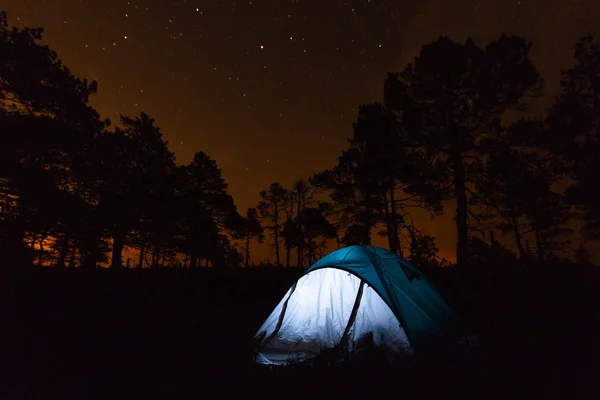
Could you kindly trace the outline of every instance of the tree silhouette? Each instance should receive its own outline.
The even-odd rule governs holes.
[[[281,265],[280,244],[285,244],[286,266],[290,265],[291,252],[296,248],[299,268],[314,262],[332,238],[343,244],[370,244],[372,229],[387,237],[389,249],[400,254],[408,246],[413,262],[439,265],[434,239],[409,223],[411,207],[425,208],[433,215],[442,211],[443,200],[456,199],[457,257],[460,265],[467,264],[470,243],[474,256],[510,260],[515,256],[509,251],[469,237],[469,231],[500,230],[514,235],[519,259],[535,254],[538,263],[550,261],[570,244],[567,223],[573,216],[570,206],[575,206],[583,220],[583,241],[600,237],[600,191],[595,189],[600,147],[600,83],[600,46],[590,35],[580,39],[575,47],[576,66],[562,73],[562,92],[544,120],[522,120],[507,127],[500,124],[505,110],[522,108],[525,95],[538,93],[542,83],[529,58],[530,44],[521,38],[503,36],[482,49],[469,40],[462,44],[443,38],[423,47],[413,63],[384,81],[384,102],[360,105],[348,149],[341,154],[335,167],[309,178],[297,180],[289,191],[276,182],[260,193],[262,201],[241,218],[215,160],[199,151],[188,165],[177,167],[159,128],[149,116],[121,117],[119,126],[112,128],[89,104],[89,96],[97,91],[97,83],[74,77],[50,47],[39,44],[43,30],[9,28],[5,12],[0,15],[0,247],[5,263],[93,268],[109,260],[111,267],[121,267],[125,247],[139,251],[138,267],[249,265],[251,240],[261,240],[265,229],[273,240],[277,266]],[[573,183],[563,196],[555,190],[555,184],[566,175]],[[327,192],[331,203],[318,202],[320,192]],[[535,244],[535,252],[529,251],[529,241]]]
[[[244,228],[239,224],[241,217],[237,212],[233,199],[227,192],[228,187],[216,162],[203,152],[197,152],[193,160],[187,167],[189,181],[195,189],[203,206],[211,213],[217,226],[223,231],[235,226],[238,230]]]
[[[42,46],[38,42],[42,40],[43,28],[8,28],[7,12],[0,12],[0,74],[2,78],[0,82],[0,97],[3,111],[10,114],[18,113],[39,116],[43,115],[48,116],[71,123],[75,122],[82,123],[87,119],[87,123],[96,123],[97,113],[87,104],[89,96],[97,91],[97,82],[88,83],[85,79],[76,78],[57,56],[57,53],[46,46]]]
[[[477,265],[485,265],[497,267],[503,267],[513,265],[516,263],[516,256],[512,251],[496,242],[495,241],[491,244],[486,243],[485,241],[475,236],[469,237],[470,243],[470,247],[472,262]]]
[[[261,218],[264,222],[262,227],[271,233],[274,241],[274,245],[276,256],[276,265],[281,267],[280,256],[280,242],[280,234],[283,222],[282,221],[288,191],[276,182],[271,184],[268,190],[264,190],[260,192],[261,201],[259,203],[257,209]]]
[[[286,238],[290,237],[294,237],[293,243],[295,243],[297,251],[297,266],[302,269],[303,265],[304,241],[304,220],[301,216],[304,214],[304,210],[312,203],[313,194],[309,182],[304,179],[298,179],[293,186],[293,190],[290,194],[296,205],[296,219],[294,222],[296,227],[293,227],[288,223],[285,227]]]
[[[378,223],[377,214],[382,208],[381,192],[377,189],[377,182],[373,182],[368,174],[362,172],[365,168],[360,163],[360,151],[352,146],[349,150],[343,152],[338,160],[338,164],[332,169],[315,174],[309,181],[318,189],[327,191],[335,207],[331,213],[334,224],[341,229],[346,229],[346,233],[342,241],[346,244],[371,244],[370,236],[372,228]]]
[[[348,231],[343,241],[349,243],[368,243],[369,229],[383,223],[386,227],[381,233],[387,237],[391,252],[400,253],[400,231],[404,228],[404,218],[407,208],[418,207],[429,209],[433,213],[441,212],[441,197],[438,192],[429,187],[426,177],[435,167],[418,153],[403,145],[406,139],[395,115],[378,103],[360,105],[357,121],[354,125],[354,135],[350,142],[350,148],[340,157],[338,165],[334,170],[318,174],[313,178],[316,185],[329,190],[332,200],[339,205],[338,209]]]
[[[395,114],[380,104],[374,103],[365,105],[359,107],[359,115],[357,121],[354,125],[354,136],[351,142],[359,151],[360,157],[361,174],[368,177],[376,186],[382,203],[379,212],[379,221],[383,221],[386,227],[385,232],[387,236],[390,250],[396,253],[401,253],[400,229],[406,229],[404,217],[407,213],[406,209],[417,207],[429,210],[433,215],[441,213],[442,209],[441,201],[444,196],[436,187],[431,187],[428,176],[432,174],[439,175],[438,164],[422,157],[420,153],[407,146],[406,130],[398,120]]]
[[[69,212],[61,207],[53,210],[41,203],[42,198],[58,204],[60,197],[69,196],[85,191],[85,183],[79,179],[93,139],[104,126],[98,115],[88,104],[88,97],[96,91],[96,82],[91,83],[73,76],[57,57],[56,53],[48,47],[39,44],[43,32],[41,28],[9,29],[6,13],[0,12],[0,107],[0,117],[3,128],[0,135],[0,191],[2,210],[0,225],[0,249],[7,264],[30,263],[34,245],[43,247],[45,239],[59,228],[60,212]],[[29,236],[30,248],[24,248],[24,241]],[[44,250],[41,250],[38,264],[42,262]]]
[[[591,260],[591,255],[589,251],[585,246],[584,243],[580,243],[575,254],[575,260],[577,264],[584,266],[590,266],[590,267],[594,266],[594,265]]]
[[[575,48],[575,67],[562,71],[561,87],[562,91],[549,112],[548,123],[553,134],[548,143],[560,155],[565,164],[568,175],[573,182],[566,192],[567,200],[581,212],[580,216],[583,221],[583,240],[590,240],[600,237],[600,189],[597,184],[597,172],[600,167],[598,155],[600,148],[600,86],[598,79],[600,72],[600,44],[590,35],[578,39]]]
[[[164,194],[167,176],[175,168],[174,155],[170,152],[159,128],[154,125],[154,120],[143,113],[134,119],[124,116],[120,117],[123,128],[117,128],[99,139],[105,141],[102,148],[104,167],[102,172],[103,184],[100,190],[100,205],[109,227],[109,231],[113,241],[111,263],[111,267],[116,268],[122,266],[122,250],[129,243],[133,230],[144,230],[143,225],[164,212],[165,208],[160,199]],[[138,236],[138,242],[144,240],[143,235]],[[154,258],[158,256],[157,249]]]
[[[438,254],[439,250],[435,243],[435,239],[431,236],[426,234],[415,226],[414,221],[410,217],[410,223],[405,223],[405,227],[408,232],[408,238],[410,242],[409,249],[410,247],[410,256],[407,258],[417,265],[421,265],[425,264],[432,265],[439,265],[438,258]]]
[[[287,216],[281,230],[280,234],[284,241],[285,246],[286,250],[286,267],[290,267],[291,253],[291,249],[296,248],[298,252],[297,246],[300,236],[297,223],[297,219],[291,216]],[[299,251],[298,254],[302,254]]]
[[[529,58],[530,45],[523,38],[503,36],[481,49],[470,38],[462,45],[442,36],[433,43],[423,46],[418,57],[400,73],[389,74],[384,87],[385,106],[396,113],[408,135],[412,147],[421,151],[426,159],[434,160],[446,166],[438,176],[431,178],[441,190],[452,187],[457,204],[456,221],[458,238],[457,247],[457,264],[464,265],[468,262],[468,187],[479,170],[481,157],[487,153],[487,149],[483,144],[485,138],[493,137],[498,130],[500,119],[504,111],[517,105],[527,92],[536,93],[540,86],[539,75]]]
[[[191,163],[178,169],[177,190],[179,201],[179,222],[183,253],[188,255],[191,269],[197,267],[200,258],[206,259],[206,264],[225,250],[219,251],[220,245],[229,246],[229,240],[222,236],[227,229],[235,228],[237,237],[242,236],[243,228],[243,220],[238,214],[232,198],[227,192],[227,186],[215,161],[203,152],[198,152]]]
[[[335,226],[329,222],[325,216],[323,206],[319,207],[308,207],[304,208],[298,218],[301,224],[304,228],[302,235],[303,248],[307,249],[307,256],[308,266],[316,262],[318,251],[323,248],[327,240],[335,238],[337,232]]]
[[[496,143],[487,161],[486,165],[482,167],[483,173],[475,178],[476,193],[472,193],[469,204],[481,206],[485,211],[471,214],[479,223],[483,220],[497,220],[489,221],[491,225],[484,226],[484,231],[491,229],[499,229],[504,233],[512,233],[515,239],[518,257],[522,260],[525,255],[523,237],[531,232],[530,225],[526,219],[527,203],[532,201],[531,195],[538,196],[537,192],[531,191],[533,185],[539,186],[544,184],[533,173],[528,160],[513,149],[507,144]]]
[[[263,229],[258,218],[258,213],[256,208],[248,208],[244,222],[245,256],[244,262],[246,269],[249,265],[250,259],[250,244],[253,239],[257,239],[261,244],[264,240]]]

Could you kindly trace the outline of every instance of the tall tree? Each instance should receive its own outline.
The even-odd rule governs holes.
[[[241,220],[231,195],[227,191],[229,187],[222,176],[222,172],[215,161],[202,151],[195,154],[193,161],[187,166],[188,178],[190,183],[203,206],[212,213],[215,222],[219,227],[223,231],[233,227],[232,223]]]
[[[282,218],[284,211],[287,195],[287,190],[278,183],[276,182],[271,184],[268,190],[264,190],[260,192],[261,201],[259,203],[257,209],[262,220],[264,220],[263,227],[270,232],[273,238],[276,257],[276,265],[281,267],[280,252],[280,234],[283,223]]]
[[[478,47],[470,38],[463,45],[444,37],[422,47],[419,56],[400,73],[389,74],[384,87],[385,107],[395,112],[409,134],[410,146],[423,152],[425,158],[435,160],[446,166],[445,172],[431,178],[442,188],[452,187],[454,191],[453,197],[456,201],[457,251],[457,263],[464,266],[468,261],[468,188],[479,169],[479,160],[488,151],[482,144],[485,138],[493,137],[497,133],[500,119],[505,111],[518,105],[526,93],[537,94],[541,80],[529,57],[530,44],[520,37],[504,36],[483,48]]]
[[[299,217],[304,214],[303,213],[306,207],[310,205],[313,196],[309,182],[304,179],[298,179],[293,186],[293,198],[295,199],[296,207],[296,226],[293,231],[297,237],[295,241],[297,252],[297,266],[301,269],[303,266],[304,239],[303,241],[304,232],[303,219]]]
[[[525,256],[524,245],[524,236],[531,232],[530,226],[526,218],[527,197],[531,197],[530,193],[532,184],[537,183],[527,164],[526,160],[508,146],[498,146],[489,157],[488,161],[483,169],[484,173],[474,179],[476,191],[471,197],[471,204],[480,207],[480,212],[473,211],[472,215],[477,221],[488,220],[489,225],[485,227],[484,231],[491,229],[498,229],[505,233],[510,233],[514,236],[518,257],[522,260]]]
[[[248,208],[244,222],[244,226],[245,246],[244,250],[245,252],[245,265],[246,269],[249,265],[250,257],[250,245],[252,240],[257,239],[261,244],[264,240],[263,229],[260,222],[256,208]]]
[[[195,268],[200,259],[210,260],[216,257],[220,253],[219,246],[230,243],[222,237],[230,230],[235,230],[236,236],[243,236],[243,224],[232,198],[227,192],[227,185],[215,161],[203,152],[198,152],[191,163],[178,169],[178,178],[177,191],[180,203],[180,210],[179,217],[183,252],[188,255],[190,262],[190,267]]]
[[[361,179],[368,179],[375,192],[379,194],[381,207],[379,221],[384,223],[390,250],[396,253],[400,253],[400,231],[405,228],[404,217],[408,208],[418,207],[427,209],[434,215],[442,211],[440,190],[429,185],[428,175],[435,173],[438,166],[434,161],[423,158],[422,154],[407,146],[406,131],[395,114],[379,103],[360,105],[358,118],[354,126],[354,135],[350,144],[359,151],[360,157],[358,172]]]
[[[40,204],[29,210],[24,206],[33,207],[32,198],[49,199],[59,196],[59,191],[74,193],[81,185],[67,171],[75,172],[78,161],[85,159],[90,142],[103,126],[96,112],[88,105],[88,97],[96,91],[96,83],[74,77],[50,47],[39,44],[43,32],[41,28],[9,28],[7,14],[0,11],[0,116],[3,128],[0,134],[0,176],[0,201],[2,205],[0,250],[3,254],[5,263],[11,264],[10,254],[16,255],[15,264],[32,261],[16,254],[23,251],[25,235],[31,235],[33,241],[49,232],[50,220],[58,221],[57,210],[52,210]],[[41,221],[42,215],[46,226],[36,228],[32,231],[34,220]],[[35,187],[31,183],[44,180],[45,184]],[[39,228],[44,232],[33,232]]]
[[[326,191],[335,206],[332,215],[332,221],[338,228],[347,230],[345,244],[371,244],[371,230],[378,224],[377,215],[382,207],[382,201],[381,194],[372,180],[366,175],[361,173],[361,157],[360,152],[356,147],[351,147],[338,158],[338,164],[332,169],[315,174],[310,181],[315,188]]]
[[[335,238],[336,232],[335,226],[334,226],[328,221],[323,212],[323,206],[319,207],[306,207],[302,212],[298,218],[301,222],[304,228],[302,238],[303,246],[307,251],[307,260],[309,265],[316,262],[318,253],[319,250],[324,248],[327,240]]]
[[[159,128],[154,125],[154,120],[143,113],[134,119],[124,116],[120,117],[123,128],[119,128],[101,138],[105,145],[99,149],[103,154],[104,169],[102,175],[104,184],[101,190],[100,203],[113,241],[111,263],[111,267],[116,268],[122,266],[122,252],[133,230],[138,228],[141,222],[164,211],[159,201],[150,201],[160,197],[162,188],[171,170],[175,168],[174,155],[170,152]]]
[[[404,228],[404,217],[410,207],[426,208],[433,213],[441,212],[441,197],[437,188],[430,188],[427,177],[437,166],[409,147],[402,145],[406,142],[405,133],[394,114],[377,102],[360,106],[357,120],[354,124],[354,134],[350,142],[350,149],[343,153],[336,168],[316,175],[313,179],[316,186],[328,190],[340,217],[336,223],[348,229],[347,235],[343,241],[354,243],[368,243],[371,228],[381,224],[386,227],[381,233],[387,237],[390,250],[400,253],[400,233]]]
[[[561,86],[562,90],[548,114],[548,123],[553,134],[548,142],[561,157],[565,164],[568,175],[572,183],[565,193],[569,202],[578,209],[583,225],[582,233],[584,241],[600,238],[600,188],[597,183],[597,172],[600,168],[600,159],[598,155],[600,149],[600,43],[594,40],[593,36],[588,35],[579,39],[575,46],[575,66],[562,72]]]

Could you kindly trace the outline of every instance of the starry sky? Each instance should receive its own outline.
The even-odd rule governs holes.
[[[0,0],[0,8],[8,12],[9,25],[45,28],[44,42],[52,47],[76,76],[98,80],[99,91],[90,102],[104,116],[118,122],[118,114],[134,116],[143,110],[156,120],[180,163],[188,163],[196,151],[204,151],[218,162],[241,213],[259,201],[258,192],[276,180],[289,187],[297,178],[334,166],[351,133],[359,104],[380,100],[386,72],[400,70],[416,56],[421,46],[443,35],[462,42],[470,35],[481,47],[503,33],[523,35],[533,42],[532,57],[547,83],[544,97],[534,105],[534,110],[542,111],[558,91],[559,70],[573,64],[573,46],[578,37],[590,32],[600,39],[595,23],[600,20],[600,0],[261,0]],[[413,215],[417,225],[436,237],[442,255],[454,260],[455,236],[449,208],[447,215],[432,221],[424,212]],[[271,251],[265,246],[255,251],[255,262],[269,257]]]

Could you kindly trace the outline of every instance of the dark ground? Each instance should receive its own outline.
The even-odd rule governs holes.
[[[401,398],[554,399],[599,399],[600,345],[600,269],[565,267],[540,271],[521,268],[459,276],[451,270],[430,275],[481,339],[480,352],[460,360],[427,362],[391,367],[372,365],[343,368],[318,367],[281,373],[268,373],[252,365],[250,343],[253,335],[299,274],[296,269],[224,271],[206,270],[125,270],[121,271],[37,270],[25,273],[0,272],[1,314],[0,399],[27,399],[50,398],[64,399],[213,398],[348,398],[380,395]]]

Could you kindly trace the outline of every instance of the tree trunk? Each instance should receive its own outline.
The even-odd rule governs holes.
[[[290,267],[291,249],[291,248],[290,244],[288,240],[286,240],[286,267]]]
[[[20,209],[19,214],[16,218],[11,218],[7,221],[3,221],[0,233],[0,252],[3,258],[2,263],[10,268],[20,268],[25,265],[31,266],[33,263],[33,258],[31,257],[31,253],[24,242],[26,236],[25,225],[22,215],[26,212]]]
[[[143,262],[145,255],[146,246],[143,242],[140,248],[140,255],[139,262],[137,266],[137,268],[143,268]]]
[[[411,260],[412,262],[415,258],[417,253],[417,243],[416,236],[412,228],[413,227],[407,227],[407,229],[411,238],[411,242],[410,251]]]
[[[249,265],[250,255],[250,236],[249,232],[246,236],[245,262],[245,266],[247,269]]]
[[[518,256],[519,260],[523,260],[524,254],[524,250],[522,244],[522,240],[521,233],[519,229],[518,224],[515,218],[511,218],[511,219],[510,223],[513,229],[513,233],[514,233]]]
[[[43,245],[45,237],[43,235],[40,241],[40,246],[38,260],[38,267],[41,267],[43,263],[44,247]]]
[[[393,228],[391,222],[391,217],[390,213],[389,208],[387,193],[384,193],[384,212],[386,224],[386,230],[389,248],[392,249],[393,237],[392,232]]]
[[[303,229],[301,217],[302,209],[302,201],[300,193],[298,193],[297,206],[297,244],[296,242],[297,248],[297,264],[298,268],[303,268],[303,258],[302,260],[303,254]]]
[[[279,226],[278,222],[279,218],[279,214],[278,210],[275,210],[273,220],[274,218],[274,236],[275,240],[276,262],[276,266],[279,267],[281,266],[280,260],[279,243]]]
[[[307,241],[308,259],[308,263],[312,265],[313,255],[312,237],[311,233],[310,228],[307,232]]]
[[[158,266],[158,250],[156,246],[154,246],[154,248],[152,252],[152,260],[151,267],[154,268]]]
[[[543,233],[540,231],[536,231],[535,234],[536,238],[537,254],[538,264],[541,266],[545,260],[545,252],[543,240]]]
[[[65,236],[62,241],[59,252],[59,255],[57,260],[56,267],[60,268],[64,268],[66,266],[66,262],[68,251],[68,244],[70,240],[70,236],[66,233]]]
[[[397,218],[398,218],[396,206],[395,202],[394,187],[392,186],[389,191],[390,195],[390,202],[391,210],[390,208],[391,219],[390,223],[392,231],[391,236],[392,240],[390,244],[390,249],[393,253],[398,254],[399,242],[398,227],[398,223]]]
[[[75,264],[77,247],[74,243],[72,247],[71,246],[71,251],[69,263],[69,268],[75,268]]]
[[[463,164],[461,154],[459,150],[453,150],[452,158],[454,173],[454,181],[455,197],[457,202],[456,211],[457,243],[457,265],[460,267],[466,267],[468,263],[468,254],[469,240],[467,219],[468,217],[468,205],[466,191],[466,178]]]
[[[361,245],[371,245],[371,237],[370,237],[372,225],[372,214],[371,210],[361,212],[360,223],[363,228],[362,233],[363,237],[361,239]]]
[[[190,255],[189,259],[190,261],[190,269],[192,269],[192,270],[197,268],[198,256],[195,252],[191,252]]]
[[[122,253],[124,248],[126,235],[125,233],[118,231],[113,233],[113,244],[112,253],[111,268],[122,268]]]
[[[80,248],[81,261],[80,268],[87,269],[94,269],[96,266],[96,262],[94,257],[93,248],[91,245],[90,248],[86,249],[84,247],[83,252]],[[91,244],[89,243],[86,245],[90,245]]]

